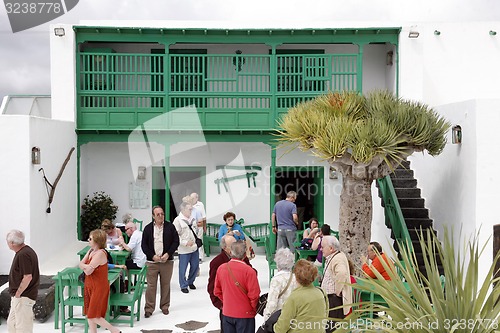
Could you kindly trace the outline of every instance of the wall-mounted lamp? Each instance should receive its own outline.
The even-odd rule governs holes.
[[[393,64],[393,58],[394,54],[393,51],[389,51],[388,53],[387,51],[386,58],[386,65],[388,66],[392,66]]]
[[[462,130],[460,125],[456,125],[452,127],[452,143],[455,144],[461,144],[462,142]]]
[[[442,33],[440,31],[436,30],[434,31],[434,35],[438,36]]]
[[[494,36],[498,33],[497,32],[492,30],[490,30],[489,33],[489,35]]]
[[[65,36],[65,29],[61,27],[56,27],[55,29],[54,27],[54,32],[55,36],[61,37]]]
[[[338,173],[336,168],[331,166],[329,168],[329,179],[338,179]]]
[[[146,178],[146,167],[144,166],[139,166],[138,169],[137,179],[141,180],[145,180]]]
[[[236,68],[239,73],[242,69],[243,64],[244,65],[246,60],[245,57],[241,56],[242,52],[241,50],[236,50],[235,52],[236,56],[233,57],[233,64]]]
[[[32,148],[31,157],[32,164],[40,164],[41,162],[41,155],[40,148],[36,146]]]
[[[419,33],[418,31],[410,30],[409,34],[408,35],[409,38],[417,38],[419,37]]]

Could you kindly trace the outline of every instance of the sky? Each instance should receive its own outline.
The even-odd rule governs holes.
[[[13,33],[4,6],[0,7],[0,100],[6,95],[50,95],[49,25],[59,23],[74,24],[90,20],[145,20],[168,21],[214,21],[232,24],[242,24],[247,27],[270,24],[268,26],[293,25],[312,27],[320,22],[333,27],[358,22],[394,22],[393,26],[411,25],[409,23],[431,22],[500,21],[500,0],[347,0],[254,0],[250,1],[220,0],[79,0],[78,4],[67,13],[49,22],[21,32]]]

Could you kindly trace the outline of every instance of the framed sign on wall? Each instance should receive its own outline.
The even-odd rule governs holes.
[[[139,181],[135,182],[129,182],[129,205],[131,209],[140,209],[149,208],[149,193],[150,191],[149,186],[149,182],[145,181]]]

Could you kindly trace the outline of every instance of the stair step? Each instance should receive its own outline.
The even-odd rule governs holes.
[[[396,196],[399,198],[420,198],[421,196],[421,190],[418,188],[395,188]]]
[[[398,201],[401,208],[425,208],[425,199],[421,198],[399,198]]]
[[[428,209],[424,208],[401,208],[402,213],[405,218],[428,218],[429,216]]]
[[[404,161],[401,161],[397,168],[399,169],[400,168],[409,169],[410,167],[410,161],[406,160],[402,160]]]
[[[427,232],[428,230],[437,237],[437,231],[431,227],[427,228],[423,228],[423,227],[421,228],[408,228],[408,231],[410,235],[411,239],[417,240],[418,239],[420,234],[423,233],[424,237],[427,237]]]
[[[413,228],[413,229],[417,228],[418,230],[421,226],[423,229],[428,228],[432,228],[433,220],[429,218],[405,218],[405,221],[408,229]]]
[[[396,179],[391,179],[393,184],[394,188],[416,188],[417,186],[417,181],[416,179],[408,178],[398,178]]]
[[[410,169],[406,169],[398,168],[399,169],[395,169],[393,173],[390,174],[391,179],[408,178],[414,179],[414,171]]]

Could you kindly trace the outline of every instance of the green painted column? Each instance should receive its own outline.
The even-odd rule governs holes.
[[[77,180],[76,178],[77,184],[77,215],[76,220],[78,221],[77,224],[77,234],[78,240],[82,240],[82,229],[80,217],[81,211],[81,191],[80,178],[80,174],[81,170],[80,169],[81,147],[81,144],[78,139],[77,142],[77,153],[76,168],[77,166],[76,174]]]
[[[165,200],[164,204],[165,218],[169,219],[170,217],[170,195],[171,197],[170,188],[170,150],[171,144],[167,142],[164,143],[165,157],[164,161],[165,171]]]
[[[270,236],[272,253],[275,253],[276,249],[276,240],[277,242],[276,235],[272,231],[272,224],[271,217],[272,213],[275,203],[275,197],[276,197],[275,193],[276,173],[275,175],[276,169],[276,159],[277,149],[276,144],[271,143],[267,143],[271,149],[271,155],[270,178],[270,207],[269,214],[270,226],[269,224],[270,232]]]

